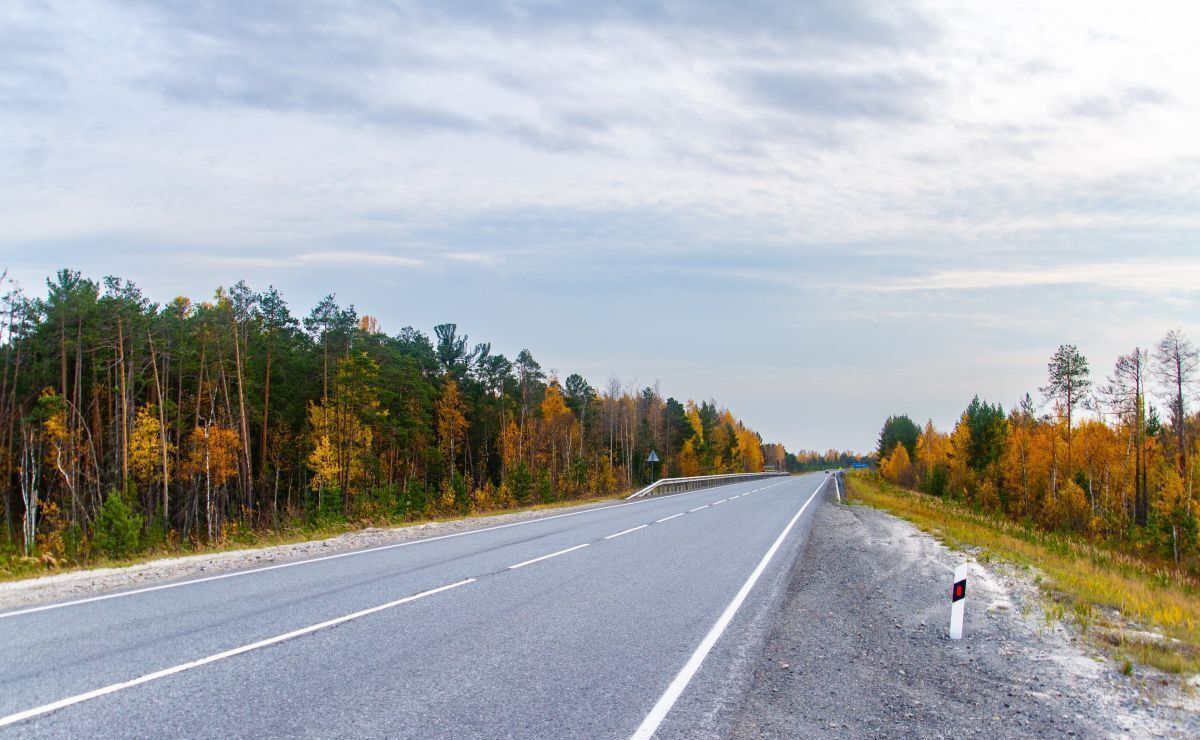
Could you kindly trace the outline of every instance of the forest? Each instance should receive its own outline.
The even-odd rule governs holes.
[[[839,451],[835,449],[829,449],[824,452],[812,450],[799,450],[795,452],[788,452],[781,444],[763,444],[765,463],[775,470],[799,473],[850,467],[857,464],[866,467],[876,461],[873,453],[864,454],[851,451]]]
[[[576,373],[561,379],[543,369],[527,349],[510,359],[485,342],[471,343],[453,322],[434,327],[432,336],[408,326],[387,334],[375,319],[328,295],[304,316],[296,316],[274,286],[257,293],[241,281],[198,303],[181,296],[161,305],[151,302],[134,283],[114,276],[96,281],[65,269],[46,281],[45,297],[28,296],[11,282],[0,300],[0,503],[4,514],[0,558],[57,566],[156,551],[218,545],[247,532],[280,531],[332,522],[395,522],[615,494],[666,476],[761,471],[768,451],[777,470],[797,461],[778,444],[765,450],[757,433],[712,401],[682,403],[653,387],[633,388],[613,376],[598,388]],[[644,463],[652,449],[663,463]]]
[[[936,429],[931,421],[920,427],[905,415],[888,417],[879,435],[879,473],[894,483],[934,495],[951,497],[1043,530],[1081,535],[1091,540],[1117,544],[1122,551],[1185,565],[1192,573],[1200,569],[1198,554],[1197,500],[1200,414],[1189,412],[1200,362],[1196,348],[1181,331],[1172,330],[1150,349],[1137,348],[1117,358],[1109,374],[1094,378],[1088,361],[1074,345],[1061,345],[1048,362],[1047,384],[1039,389],[1037,398],[1028,393],[1008,412],[975,396],[949,433]],[[1166,409],[1165,419],[1153,401]]]

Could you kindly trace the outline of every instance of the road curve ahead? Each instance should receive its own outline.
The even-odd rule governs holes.
[[[98,737],[103,736],[520,737],[568,738],[691,737],[720,734],[722,720],[749,673],[750,651],[769,621],[820,502],[832,493],[823,474],[745,482],[697,492],[624,503],[448,537],[430,539],[109,598],[0,613],[0,736]]]

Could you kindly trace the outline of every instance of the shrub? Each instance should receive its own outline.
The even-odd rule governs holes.
[[[471,481],[467,478],[457,473],[453,473],[451,480],[451,489],[453,493],[453,502],[455,510],[459,513],[463,514],[470,513],[472,501],[471,496]]]
[[[925,492],[937,496],[944,496],[946,492],[949,480],[949,474],[946,466],[942,465],[935,465],[930,471],[927,479],[925,483]]]
[[[140,540],[140,548],[146,550],[152,550],[167,547],[169,542],[169,531],[164,521],[159,517],[155,517],[145,522]]]
[[[555,493],[553,483],[549,471],[542,469],[537,476],[537,494],[539,502],[544,503],[549,503],[555,500]]]
[[[319,491],[317,505],[314,509],[312,516],[312,522],[315,526],[324,527],[336,525],[346,521],[346,514],[343,503],[343,499],[340,489],[331,486]]]
[[[531,496],[533,485],[532,477],[529,470],[524,461],[520,461],[515,465],[510,467],[507,472],[505,484],[517,503],[523,505],[528,503]]]
[[[396,512],[402,517],[419,517],[426,515],[429,504],[429,495],[423,482],[415,479],[409,479],[405,484],[398,498]]]
[[[142,519],[125,501],[122,495],[115,490],[110,492],[100,509],[94,524],[92,543],[94,549],[111,558],[118,559],[134,554],[138,550],[142,523]]]

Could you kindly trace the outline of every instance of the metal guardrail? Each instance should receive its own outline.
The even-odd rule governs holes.
[[[835,493],[838,504],[849,498],[846,492],[845,473],[843,469],[825,470],[827,478],[831,478],[835,484]]]
[[[661,479],[627,497],[627,500],[646,496],[695,490],[744,481],[773,477],[784,477],[790,474],[786,472],[765,472],[757,473],[724,474]]]

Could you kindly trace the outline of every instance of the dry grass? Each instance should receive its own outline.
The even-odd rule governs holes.
[[[854,499],[904,518],[953,548],[982,547],[981,558],[997,557],[1036,569],[1042,576],[1039,583],[1046,592],[1048,616],[1073,619],[1093,640],[1120,659],[1128,659],[1174,673],[1200,673],[1200,587],[1187,575],[1078,539],[1029,529],[1008,520],[981,513],[959,503],[901,489],[873,477],[854,474],[847,485]]]

